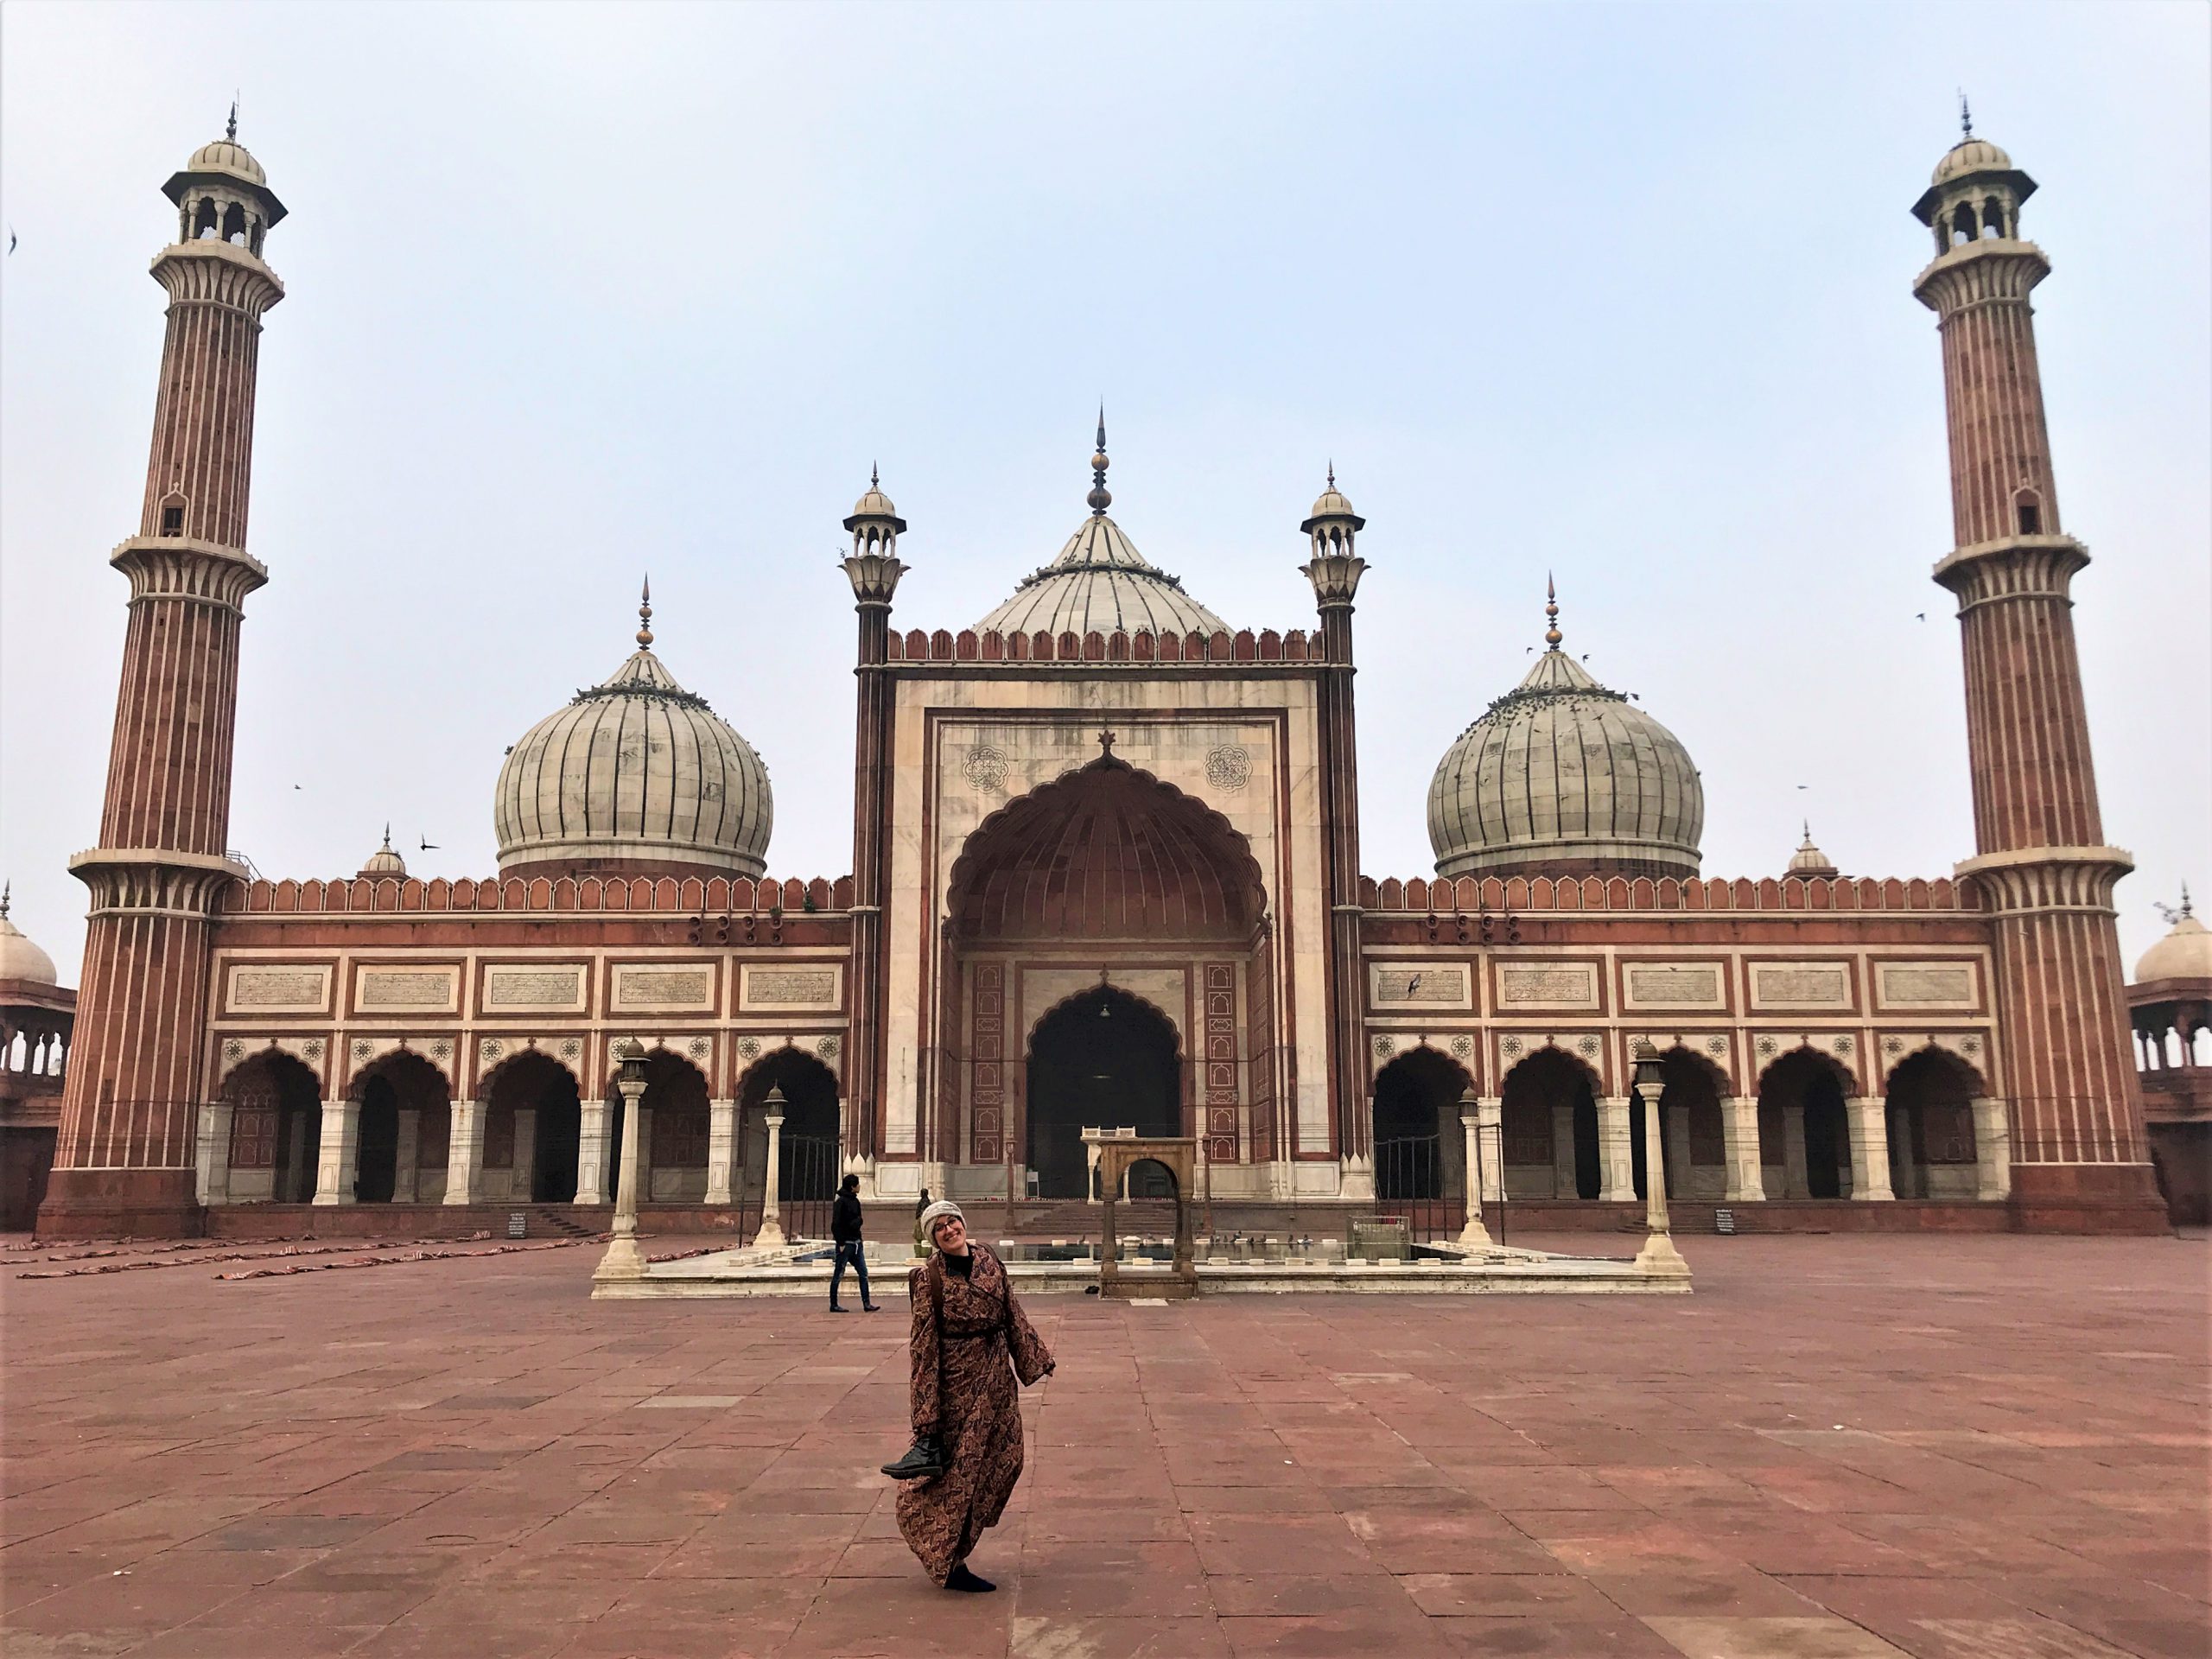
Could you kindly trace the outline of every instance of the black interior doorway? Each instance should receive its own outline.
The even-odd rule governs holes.
[[[1166,1018],[1127,993],[1103,986],[1060,1006],[1039,1023],[1032,1040],[1028,1062],[1027,1166],[1037,1173],[1039,1197],[1064,1198],[1086,1198],[1087,1163],[1080,1136],[1083,1128],[1134,1128],[1140,1136],[1174,1136],[1183,1133],[1176,1032]]]

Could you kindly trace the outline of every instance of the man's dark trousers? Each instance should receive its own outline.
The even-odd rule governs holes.
[[[857,1273],[863,1306],[872,1302],[863,1243],[860,1239],[836,1241],[835,1246],[836,1256],[830,1290],[830,1300],[833,1306],[836,1304],[843,1274],[849,1262]]]

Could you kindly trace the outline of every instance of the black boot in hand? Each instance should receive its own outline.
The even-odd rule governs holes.
[[[918,1434],[909,1450],[896,1462],[881,1466],[881,1472],[897,1480],[934,1478],[944,1473],[946,1468],[940,1438],[935,1434]]]

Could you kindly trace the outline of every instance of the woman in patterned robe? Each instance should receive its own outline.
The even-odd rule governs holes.
[[[987,1592],[995,1586],[967,1569],[965,1561],[984,1529],[998,1522],[1023,1469],[1025,1443],[1015,1378],[1027,1386],[1051,1374],[1056,1363],[1020,1308],[1003,1265],[990,1251],[969,1241],[957,1207],[941,1201],[928,1219],[936,1249],[927,1266],[912,1270],[912,1418],[917,1443],[936,1436],[946,1470],[940,1477],[904,1484],[896,1503],[901,1534],[933,1581],[950,1589]]]

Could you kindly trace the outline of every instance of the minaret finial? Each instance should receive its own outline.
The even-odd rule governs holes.
[[[11,901],[11,880],[0,885],[0,920],[5,920],[9,917]],[[2186,893],[2184,888],[2184,904],[2186,904]]]
[[[390,826],[388,821],[384,827],[382,843],[382,850],[385,852],[391,851],[390,837]]]
[[[1557,625],[1559,608],[1556,603],[1555,585],[1551,575],[1548,571],[1546,613],[1548,624],[1544,637],[1548,648],[1556,650],[1564,639]]]
[[[234,92],[233,101],[229,112],[226,128],[226,139],[235,143],[238,128],[238,95]]]
[[[877,463],[871,461],[871,488],[880,488],[880,472]]]
[[[1106,472],[1110,463],[1106,452],[1106,435],[1102,398],[1099,411],[1095,450],[1091,461],[1094,474],[1093,486],[1086,499],[1094,516],[1103,516],[1113,499],[1105,486]]]
[[[650,648],[653,641],[653,635],[650,625],[652,609],[650,601],[650,582],[649,575],[644,580],[639,612],[640,625],[635,637],[637,644],[642,648]]]
[[[2185,920],[2193,915],[2193,906],[2187,885],[2185,881],[2181,884],[2181,902],[2178,913]],[[5,915],[4,894],[0,894],[0,916]]]
[[[1973,130],[1970,108],[1967,97],[1961,87],[1959,91],[1960,118],[1962,134],[1961,143],[1973,139]]]
[[[1327,487],[1332,491],[1335,487],[1333,471],[1333,461],[1332,457],[1326,467],[1326,479]]]

